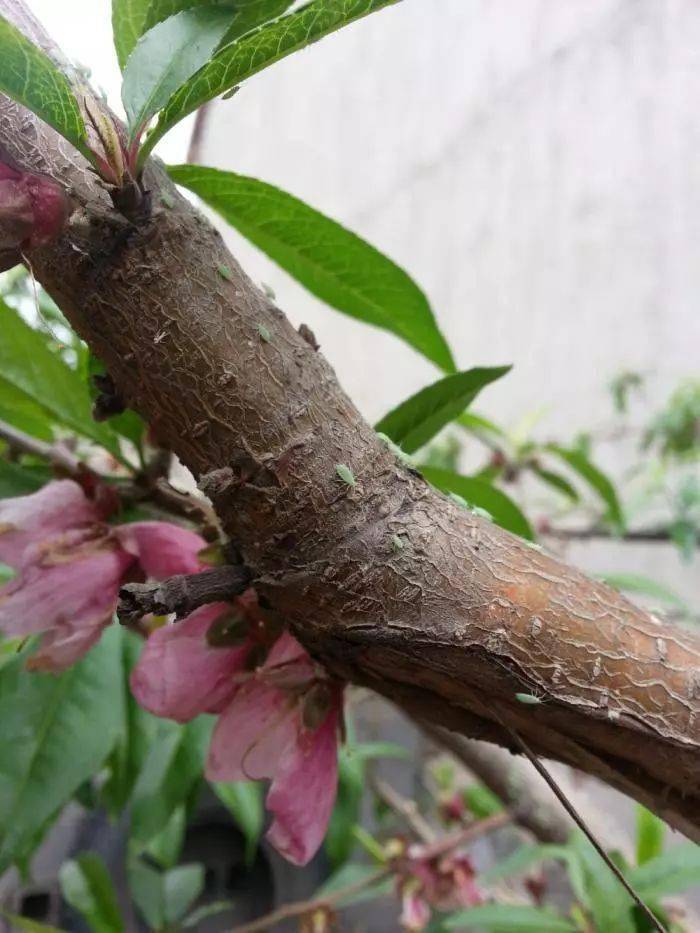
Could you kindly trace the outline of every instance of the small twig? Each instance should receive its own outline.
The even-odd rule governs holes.
[[[437,840],[433,843],[425,846],[415,847],[419,852],[421,858],[432,859],[465,844],[469,843],[486,834],[502,827],[512,821],[512,815],[507,811],[501,811],[470,825],[461,828],[455,832]],[[413,849],[409,849],[409,854],[413,854]]]
[[[470,739],[441,727],[423,722],[419,725],[424,733],[440,748],[446,750],[500,798],[509,809],[514,822],[531,833],[542,842],[563,844],[568,839],[572,826],[568,818],[547,796],[547,790],[532,778],[527,763],[496,746]]]
[[[201,161],[201,150],[211,105],[211,102],[205,102],[196,112],[194,124],[188,148],[187,159],[188,164],[195,165]]]
[[[87,471],[87,467],[72,453],[60,445],[50,444],[26,434],[20,430],[0,420],[0,439],[4,439],[13,450],[45,460],[53,466],[71,476],[76,476]]]
[[[420,840],[424,843],[429,844],[435,842],[436,834],[432,828],[420,813],[415,802],[401,795],[396,789],[379,777],[373,776],[371,780],[372,788],[379,798],[406,822]]]
[[[532,750],[520,734],[502,721],[496,713],[501,724],[513,738],[534,767],[542,777],[570,816],[585,835],[603,860],[638,906],[654,929],[662,933],[667,933],[666,929],[659,921],[632,886],[618,867],[607,854],[605,850],[539,758]]]
[[[120,623],[130,627],[145,614],[168,615],[174,612],[179,618],[187,615],[198,607],[215,602],[226,602],[243,592],[251,582],[252,576],[248,568],[241,565],[225,565],[196,573],[176,575],[164,581],[155,583],[127,583],[120,589],[117,613]]]
[[[383,880],[391,874],[391,867],[387,866],[379,869],[372,874],[359,881],[330,893],[324,897],[301,901],[285,905],[270,913],[247,924],[235,927],[232,933],[255,933],[270,929],[284,920],[310,913],[316,910],[331,906]]]
[[[544,538],[551,538],[564,541],[575,540],[596,540],[601,539],[618,540],[624,542],[664,542],[672,540],[666,528],[653,528],[632,530],[617,534],[612,530],[602,526],[591,526],[593,527],[568,529],[560,528],[548,528],[540,532]]]
[[[123,503],[128,504],[150,501],[170,513],[181,517],[206,528],[216,525],[216,516],[210,505],[200,497],[181,492],[172,487],[163,476],[156,476],[151,483],[150,478],[136,477],[133,482],[120,483],[116,488]],[[96,473],[79,458],[59,444],[49,444],[26,433],[0,420],[0,439],[4,439],[13,450],[44,460],[61,473],[77,480],[90,476],[101,482],[107,482],[108,478]]]
[[[252,922],[235,928],[231,933],[255,933],[273,928],[274,925],[291,918],[310,913],[316,910],[331,906],[383,880],[392,874],[392,866],[388,865],[359,881],[330,893],[324,897],[288,904]],[[443,854],[459,846],[474,840],[506,823],[510,817],[507,813],[498,813],[431,844],[418,846],[420,858],[432,858]]]

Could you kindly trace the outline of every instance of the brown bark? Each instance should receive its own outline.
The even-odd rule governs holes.
[[[700,842],[700,638],[689,631],[660,623],[619,595],[457,506],[396,461],[339,387],[329,363],[293,329],[279,309],[247,278],[208,222],[175,192],[156,163],[146,173],[155,208],[151,221],[138,229],[125,225],[76,152],[17,105],[0,102],[0,142],[25,169],[47,172],[67,186],[80,206],[61,240],[32,254],[34,272],[108,368],[124,399],[153,425],[162,444],[173,449],[201,480],[233,542],[256,575],[259,596],[287,618],[298,638],[336,673],[388,695],[416,715],[472,736],[513,745],[500,720],[517,730],[539,754],[569,763],[634,796]],[[42,42],[17,0],[0,0],[0,10]],[[338,463],[349,465],[358,481],[355,489],[345,485],[335,471]],[[546,698],[540,705],[522,705],[514,695],[528,691]],[[162,189],[176,200],[171,210],[160,199]],[[391,542],[397,534],[405,546],[397,552]],[[261,339],[259,325],[270,331],[270,341]],[[217,272],[222,264],[232,272],[230,279]]]

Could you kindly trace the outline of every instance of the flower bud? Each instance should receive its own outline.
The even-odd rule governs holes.
[[[63,188],[55,181],[47,176],[22,172],[0,161],[0,250],[12,250],[29,249],[49,243],[60,234],[72,210],[72,205]]]

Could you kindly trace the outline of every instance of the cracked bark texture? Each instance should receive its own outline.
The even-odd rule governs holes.
[[[107,367],[124,399],[153,426],[160,442],[173,450],[200,480],[242,556],[256,574],[259,596],[288,620],[298,638],[335,673],[385,694],[421,719],[509,747],[513,744],[500,721],[521,733],[533,750],[591,773],[644,803],[685,834],[700,842],[700,638],[688,630],[663,624],[616,593],[454,504],[397,462],[340,389],[329,363],[293,329],[279,309],[245,275],[208,222],[176,191],[152,159],[145,179],[154,196],[151,222],[135,230],[121,219],[79,155],[19,105],[0,100],[0,143],[24,169],[46,172],[64,184],[79,205],[60,241],[31,253],[35,274]],[[0,11],[47,49],[49,42],[18,0],[0,0]],[[355,489],[343,484],[334,467],[348,465],[358,481]],[[538,705],[521,704],[514,695],[527,691],[543,698]],[[158,194],[166,190],[175,203],[170,209]]]

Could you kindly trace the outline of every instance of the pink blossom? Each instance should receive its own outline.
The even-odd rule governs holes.
[[[155,630],[149,637],[131,677],[131,689],[138,703],[155,715],[185,722],[202,713],[217,713],[226,706],[238,687],[233,676],[243,670],[249,651],[248,644],[228,648],[212,647],[207,643],[206,636],[213,623],[230,609],[226,604],[216,603],[197,609],[184,620]]]
[[[119,588],[127,573],[159,578],[200,568],[195,555],[206,544],[199,536],[173,525],[160,522],[144,522],[114,528],[105,524],[98,508],[78,484],[69,479],[50,483],[33,495],[0,500],[0,560],[16,570],[18,575],[0,590],[0,629],[11,635],[23,636],[40,632],[45,632],[39,651],[31,658],[30,666],[36,669],[60,671],[74,663],[97,641],[104,627],[110,623],[116,606]]]
[[[226,607],[195,611],[187,620],[159,629],[151,635],[132,677],[132,688],[139,703],[156,714],[183,721],[205,711],[220,713],[212,738],[206,769],[207,778],[214,781],[240,781],[272,779],[266,805],[275,818],[268,832],[268,840],[289,860],[300,865],[308,862],[322,843],[336,795],[338,732],[342,706],[342,688],[330,681],[293,637],[286,632],[277,639],[263,664],[257,670],[247,671],[261,644],[254,631],[242,645],[214,647],[207,641],[207,630]]]
[[[286,633],[279,638],[266,661],[250,680],[239,689],[219,719],[212,740],[206,770],[210,780],[231,781],[270,778],[272,782],[267,799],[267,807],[276,816],[267,834],[270,842],[289,860],[298,865],[306,864],[320,847],[329,821],[337,789],[337,752],[339,723],[342,707],[342,688],[329,682],[315,667],[310,657],[290,634]]]
[[[433,909],[448,912],[482,903],[482,895],[475,882],[474,868],[468,855],[451,853],[434,856],[428,851],[423,855],[424,846],[411,846],[407,852],[396,859],[395,867],[398,877],[398,889],[402,902],[401,922],[405,930],[411,933],[418,933],[427,927]]]

